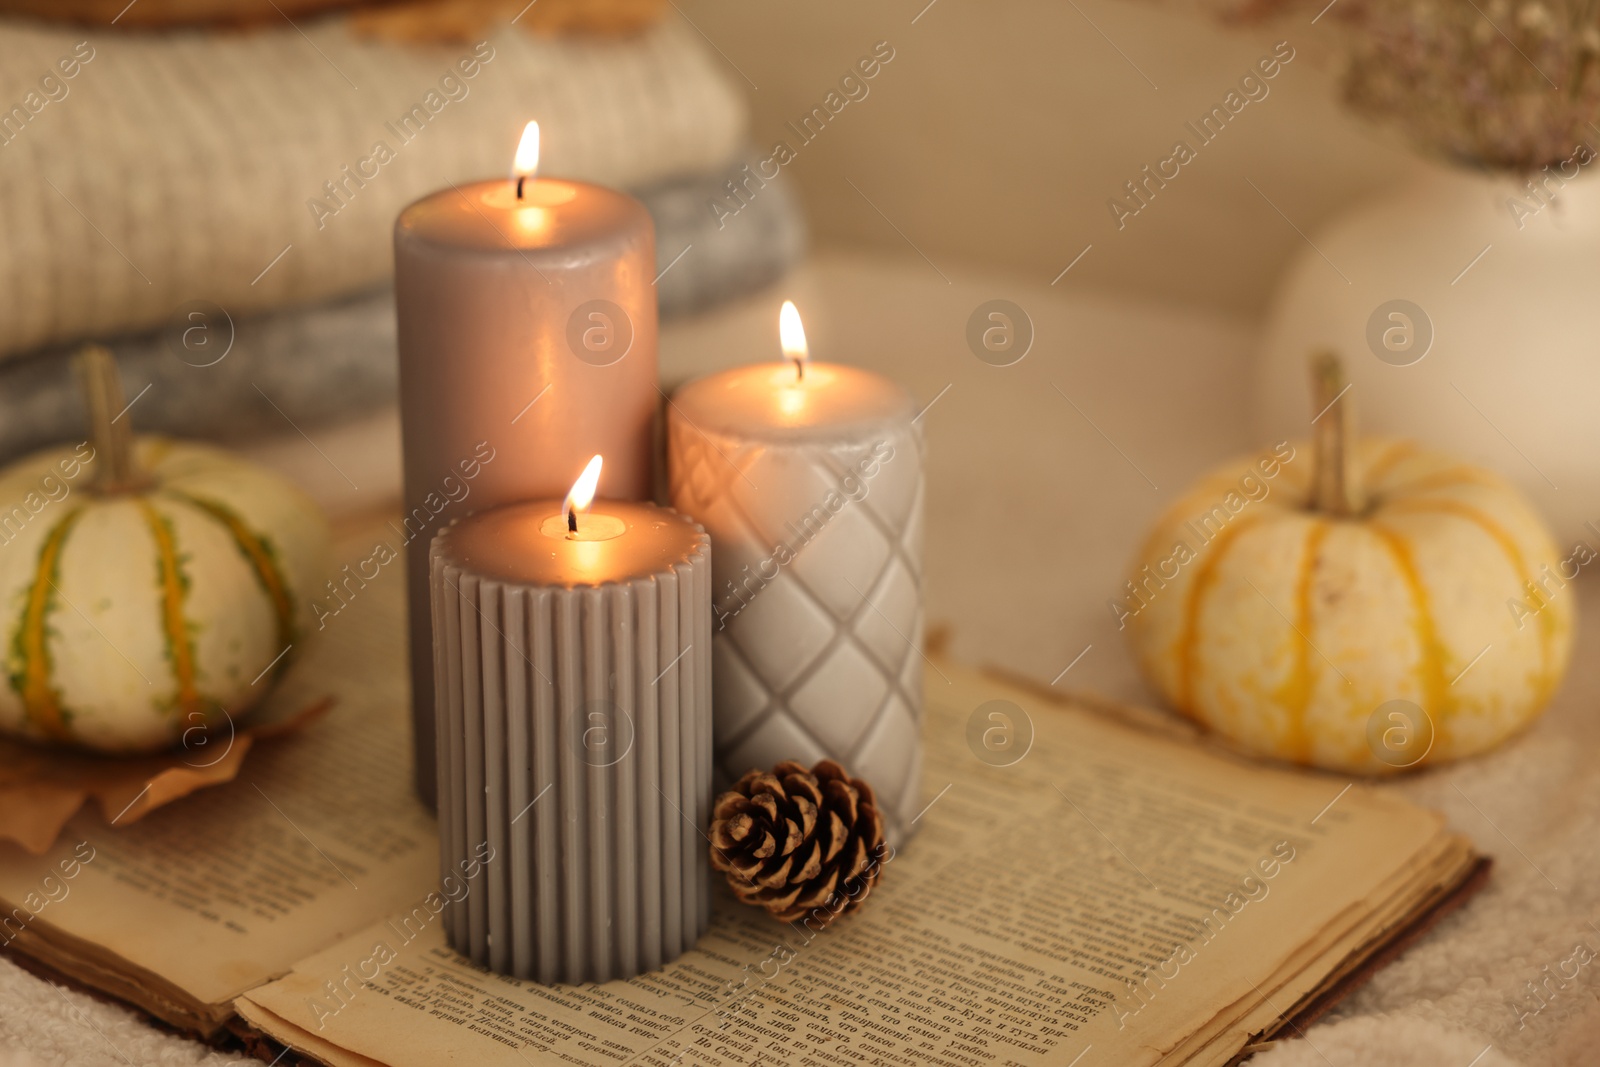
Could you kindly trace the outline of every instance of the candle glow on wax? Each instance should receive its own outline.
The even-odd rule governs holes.
[[[603,558],[593,553],[593,542],[607,541],[620,536],[628,529],[627,523],[613,515],[588,512],[595,498],[603,463],[602,455],[595,455],[589,461],[562,503],[560,512],[544,519],[538,528],[543,536],[575,543],[574,550],[579,553],[574,562],[583,569]]]
[[[580,512],[587,512],[595,496],[604,458],[600,455],[595,455],[589,462],[569,492],[563,503],[563,511],[567,517],[568,531],[569,537],[576,537],[578,529],[577,517]]]
[[[795,370],[794,380],[781,382],[778,392],[778,403],[781,410],[786,416],[797,416],[804,410],[808,390],[804,387],[805,369],[809,354],[808,345],[799,313],[792,301],[785,300],[780,311],[779,322],[780,342],[785,360],[793,363]]]
[[[795,365],[797,378],[803,378],[805,362],[808,358],[808,346],[802,322],[797,309],[792,301],[785,300],[782,306],[779,319],[780,343],[786,360],[792,361]]]
[[[525,127],[514,154],[509,180],[503,183],[489,183],[490,187],[481,195],[481,205],[508,213],[504,217],[516,231],[535,236],[547,232],[557,219],[553,209],[573,201],[578,193],[573,183],[537,177],[542,153],[542,135],[537,121],[529,121]]]
[[[512,175],[517,181],[517,198],[522,200],[525,180],[536,176],[540,153],[540,130],[537,121],[530,120],[525,127],[514,157]]]

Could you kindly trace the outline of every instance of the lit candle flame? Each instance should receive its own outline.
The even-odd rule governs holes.
[[[781,345],[785,358],[795,364],[798,378],[804,376],[804,366],[808,356],[808,346],[800,316],[793,302],[785,300],[780,311],[779,325]]]
[[[517,182],[517,197],[522,198],[524,182],[537,174],[540,152],[540,131],[537,121],[529,121],[525,127],[515,154],[512,173]]]
[[[566,515],[569,535],[577,533],[577,514],[587,511],[595,496],[601,471],[603,460],[601,455],[595,455],[589,462],[570,490],[563,504],[563,511]]]

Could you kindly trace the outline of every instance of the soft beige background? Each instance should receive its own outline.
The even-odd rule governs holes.
[[[819,103],[850,65],[883,39],[897,50],[863,101],[850,104],[786,170],[799,181],[819,242],[906,251],[909,240],[946,274],[961,261],[1048,283],[1089,243],[1094,246],[1068,277],[1074,285],[1117,286],[1215,309],[1252,313],[1262,309],[1278,270],[1302,239],[1245,179],[1252,181],[1305,232],[1362,195],[1386,187],[1416,164],[1379,133],[1341,114],[1328,54],[1333,29],[1303,16],[1266,31],[1226,32],[1193,12],[1193,4],[1118,0],[935,0],[852,1],[679,0],[678,7],[721,53],[753,109],[752,134],[765,155],[775,138],[799,141],[783,127]],[[1209,110],[1275,41],[1287,39],[1299,53],[1260,103],[1253,103],[1122,232],[1117,231],[1105,202],[1143,167],[1167,155],[1186,122]],[[849,183],[872,200],[903,238]]]

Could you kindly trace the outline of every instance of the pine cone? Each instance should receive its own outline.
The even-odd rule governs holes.
[[[820,927],[834,916],[858,909],[876,883],[887,856],[883,822],[873,789],[832,760],[821,760],[810,772],[796,761],[782,761],[769,772],[752,770],[718,799],[713,810],[711,863],[722,872],[741,901],[764,908],[783,923],[813,915]]]

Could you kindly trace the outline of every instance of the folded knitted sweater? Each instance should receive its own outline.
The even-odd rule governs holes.
[[[395,403],[397,395],[396,320],[391,286],[355,296],[237,319],[206,309],[170,316],[160,332],[108,339],[117,358],[128,396],[136,399],[129,412],[140,432],[158,432],[237,443],[353,420]],[[745,178],[737,166],[633,190],[653,215],[657,234],[657,297],[663,320],[706,309],[771,285],[799,260],[804,248],[804,220],[786,177],[766,184],[732,219],[719,220],[708,207],[727,198],[727,182]],[[79,386],[68,358],[77,345],[49,347],[0,364],[0,463],[47,444],[81,439],[86,423]]]
[[[746,118],[742,102],[694,30],[676,19],[628,39],[543,39],[506,25],[475,44],[411,45],[355,37],[340,19],[253,30],[114,34],[0,19],[0,358],[43,345],[155,327],[188,301],[209,300],[236,316],[368,290],[390,276],[392,223],[404,204],[448,184],[507,173],[518,135],[528,118],[538,118],[544,134],[541,172],[631,187],[724,165],[739,148]]]

